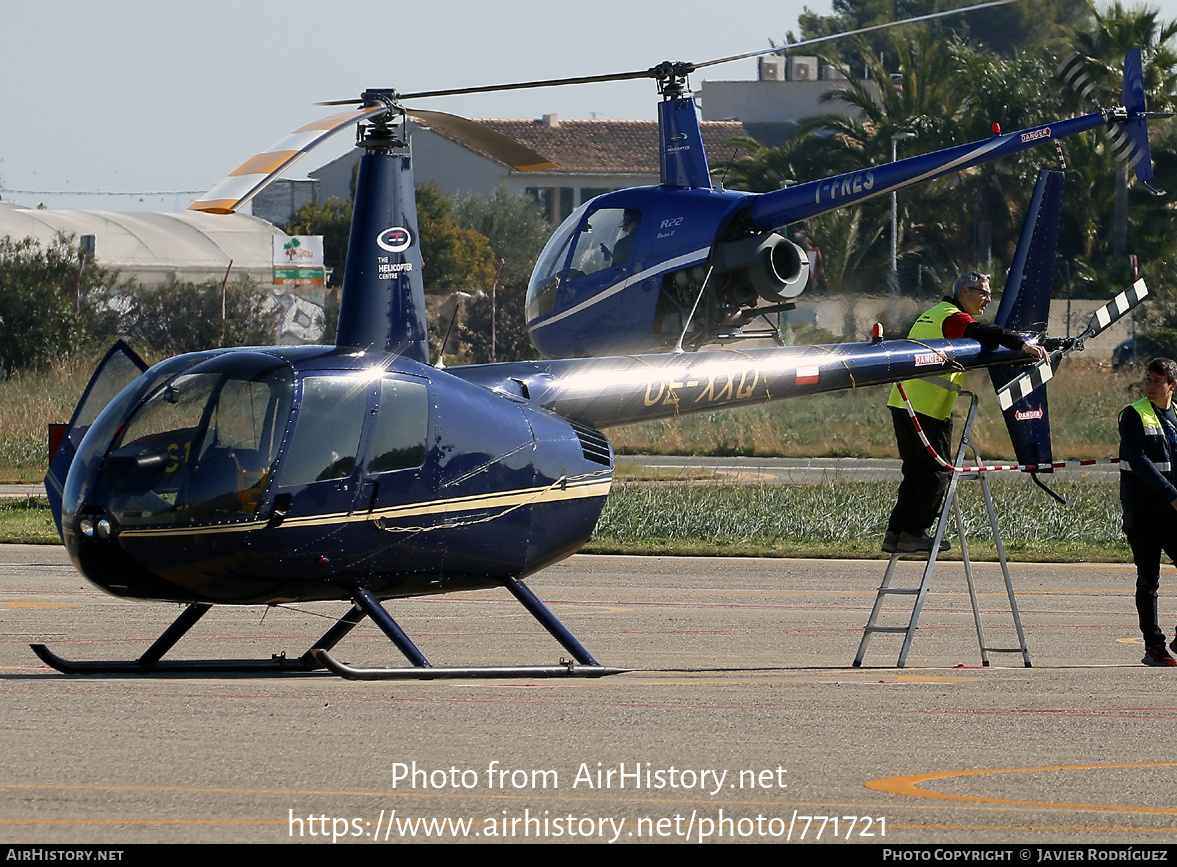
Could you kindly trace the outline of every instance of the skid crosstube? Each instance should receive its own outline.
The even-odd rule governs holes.
[[[512,578],[504,582],[506,587],[576,660],[545,666],[433,666],[371,592],[361,588],[353,594],[353,607],[299,658],[288,658],[283,654],[256,660],[162,660],[163,655],[213,606],[206,603],[191,603],[140,658],[136,660],[84,661],[69,660],[54,653],[44,644],[29,645],[45,664],[65,674],[82,675],[149,675],[246,674],[286,675],[311,672],[322,669],[352,680],[402,679],[600,677],[626,671],[602,666],[551,611],[519,579]],[[328,652],[365,618],[369,617],[409,660],[410,666],[382,668],[354,668],[336,660]]]

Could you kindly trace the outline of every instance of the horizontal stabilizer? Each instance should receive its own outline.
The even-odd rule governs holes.
[[[1121,99],[1121,113],[1117,113],[1115,122],[1108,125],[1103,131],[1112,144],[1117,162],[1134,168],[1138,179],[1146,184],[1154,177],[1147,126],[1148,113],[1146,107],[1141,51],[1134,49],[1125,53]],[[1062,61],[1055,72],[1061,79],[1098,108],[1097,89],[1089,70],[1101,66],[1097,61],[1075,52]]]
[[[1141,53],[1140,49],[1133,49],[1125,54],[1122,94],[1122,103],[1129,115],[1129,120],[1119,125],[1113,138],[1114,143],[1119,139],[1127,140],[1122,144],[1116,143],[1117,159],[1133,167],[1139,180],[1146,182],[1153,178],[1153,170],[1147,125]]]

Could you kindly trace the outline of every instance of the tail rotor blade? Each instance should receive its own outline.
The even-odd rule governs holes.
[[[1086,330],[1078,337],[1066,344],[1063,349],[1051,352],[1048,362],[1039,363],[997,390],[999,405],[1003,411],[1050,380],[1064,357],[1075,349],[1081,349],[1085,340],[1098,335],[1133,309],[1149,294],[1144,280],[1140,279],[1129,289],[1122,292],[1094,313]]]
[[[1094,312],[1087,328],[1078,340],[1083,340],[1097,335],[1109,327],[1138,305],[1149,294],[1144,279],[1139,279],[1129,289],[1122,292],[1101,308]]]
[[[1000,408],[1004,411],[1009,409],[1013,404],[1029,395],[1038,388],[1053,378],[1055,372],[1064,355],[1063,351],[1056,351],[1051,353],[1048,360],[1040,362],[998,390],[997,395]]]
[[[1073,52],[1061,62],[1056,70],[1056,75],[1076,91],[1086,100],[1098,107],[1098,102],[1094,99],[1095,91],[1095,85],[1086,68],[1086,58],[1077,52]]]

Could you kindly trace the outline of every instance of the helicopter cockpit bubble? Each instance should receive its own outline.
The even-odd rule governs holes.
[[[162,372],[154,368],[142,377],[154,386],[139,393],[138,404],[118,401],[102,415],[118,426],[113,432],[102,416],[83,442],[75,467],[85,472],[70,472],[63,509],[63,529],[112,535],[122,527],[220,522],[251,518],[256,510],[282,443],[291,410],[294,374],[288,362],[266,353],[233,352],[202,360],[198,356]]]
[[[531,321],[552,311],[555,305],[559,288],[568,257],[569,248],[574,234],[578,229],[591,201],[581,205],[569,215],[551,236],[540,254],[530,279],[526,299],[526,317]]]
[[[599,278],[583,283],[588,296],[623,278],[632,270],[625,268],[635,259],[634,250],[642,221],[641,210],[631,207],[601,207],[591,210],[599,198],[582,205],[565,220],[549,240],[537,262],[527,293],[527,318],[531,321],[552,311],[559,300],[561,304],[572,303],[581,285],[577,281],[600,274]]]

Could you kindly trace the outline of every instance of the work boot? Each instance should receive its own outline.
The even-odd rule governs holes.
[[[881,547],[883,552],[891,554],[898,552],[899,533],[888,530],[885,534]]]

